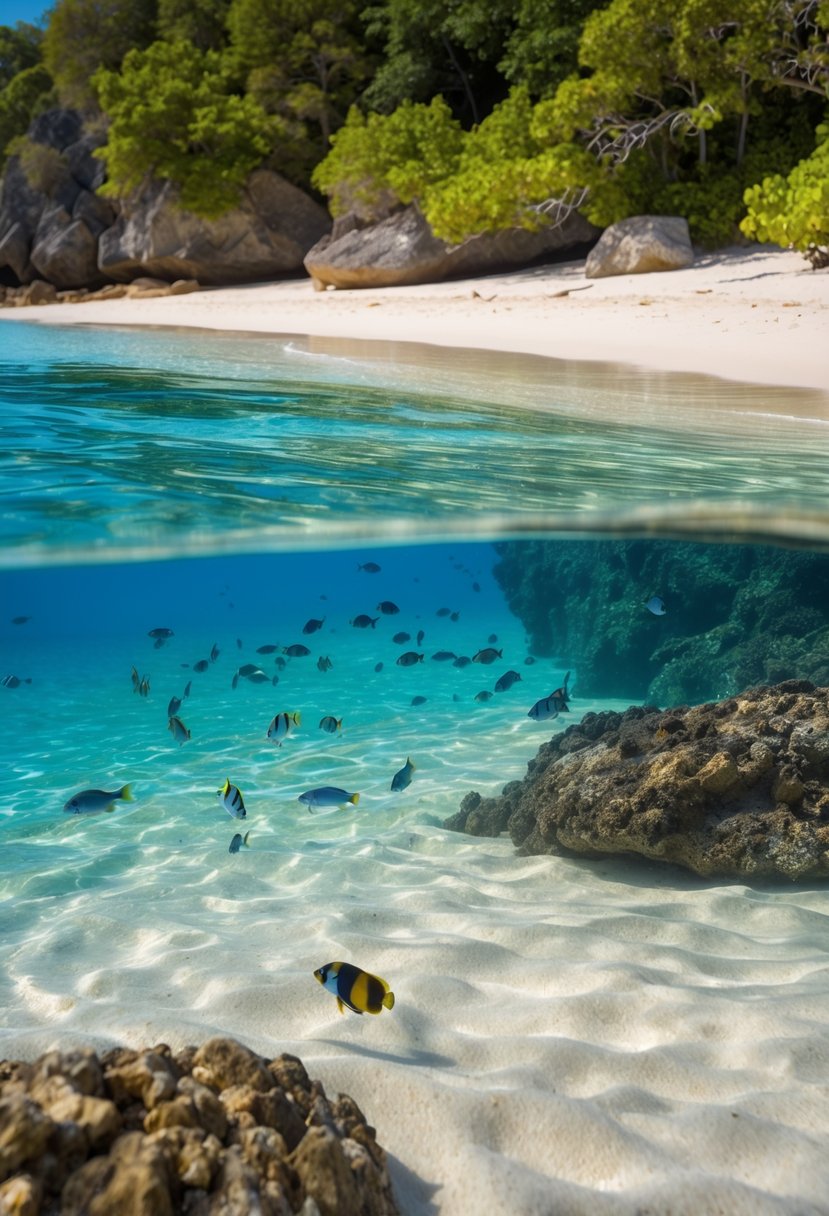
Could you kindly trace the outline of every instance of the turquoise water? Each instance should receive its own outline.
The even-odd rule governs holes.
[[[326,1052],[329,1006],[309,975],[330,950],[358,949],[363,966],[398,970],[401,1017],[418,1008],[418,978],[403,961],[416,945],[440,960],[450,938],[492,941],[533,900],[545,908],[554,859],[540,859],[519,885],[510,843],[460,841],[440,826],[471,787],[491,793],[522,773],[541,742],[586,712],[630,703],[579,694],[579,653],[557,653],[555,639],[536,653],[494,572],[503,540],[649,537],[746,544],[778,539],[805,552],[824,552],[829,528],[826,396],[745,385],[448,351],[386,349],[216,334],[39,327],[15,321],[0,326],[0,497],[0,674],[22,682],[0,688],[4,725],[0,747],[1,1052],[32,1052],[60,1037],[90,1035],[99,1043],[155,1037],[190,1041],[218,1029],[264,1046],[287,1040],[301,1054]],[[66,815],[65,802],[87,787],[116,791],[129,782],[135,799],[98,815]],[[567,670],[574,690],[570,718],[539,724],[526,716],[531,705],[559,685]],[[359,805],[308,814],[298,795],[327,784],[360,794]],[[803,1001],[825,1001],[825,947],[809,942],[791,947],[816,959]],[[575,862],[556,888],[593,917],[604,896],[587,897]],[[227,777],[241,788],[248,810],[243,825],[223,811],[216,794]],[[619,600],[640,603],[665,588],[642,585],[630,569],[614,586]],[[412,1053],[441,1011],[431,996],[400,1051]],[[301,721],[279,748],[266,737],[273,717],[298,711]],[[825,917],[821,901],[770,894],[804,919]],[[417,766],[409,789],[394,794],[390,780],[409,756]],[[167,727],[172,697],[191,737],[180,745]],[[455,664],[489,646],[502,652],[494,663]],[[250,829],[250,847],[229,855],[233,833]],[[627,900],[624,872],[612,870],[613,899]],[[636,882],[660,891],[670,879],[640,873]],[[474,984],[478,962],[466,973],[460,952],[455,979]],[[148,696],[133,691],[132,669],[149,681]],[[237,675],[246,663],[262,671],[259,684]],[[522,678],[495,692],[497,678],[511,669]],[[424,658],[409,668],[395,660],[410,649]],[[332,735],[319,728],[328,714],[343,723]],[[678,890],[691,901],[695,886],[677,876]],[[150,634],[159,627],[173,632],[160,646]],[[424,1062],[440,1073],[437,1048]],[[410,1196],[410,1212],[431,1210]],[[298,642],[309,655],[285,655]]]

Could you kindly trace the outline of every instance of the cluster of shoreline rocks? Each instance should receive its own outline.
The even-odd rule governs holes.
[[[698,875],[750,879],[810,880],[829,876],[829,688],[791,679],[773,686],[759,686],[719,702],[661,710],[653,706],[632,707],[624,712],[590,713],[540,747],[523,780],[507,783],[499,797],[485,798],[473,790],[464,797],[459,812],[443,826],[479,836],[497,836],[507,830],[521,854],[554,854],[596,858],[611,855],[634,855],[687,868]]]
[[[128,283],[113,283],[94,290],[83,288],[59,290],[52,284],[40,279],[35,279],[30,283],[16,287],[5,287],[0,284],[0,307],[8,308],[54,304],[71,304],[124,298],[145,299],[166,296],[180,296],[202,290],[198,280],[182,279],[170,282],[146,276],[142,276]]]
[[[117,1048],[98,1056],[93,1050],[49,1051],[32,1063],[0,1060],[0,1213],[18,1216],[273,1216],[397,1216],[384,1153],[356,1103],[344,1094],[330,1101],[319,1081],[311,1081],[300,1059],[286,1053],[268,1061],[231,1038],[217,1038],[174,1054],[166,1044],[139,1050]]]

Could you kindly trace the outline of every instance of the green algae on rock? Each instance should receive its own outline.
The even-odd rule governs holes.
[[[507,830],[521,853],[586,856],[633,855],[678,865],[704,877],[812,879],[829,876],[829,688],[792,680],[773,686],[757,686],[721,702],[661,711],[653,706],[632,707],[624,712],[591,713],[540,747],[523,780],[510,782],[496,799],[469,792],[445,827],[478,835],[497,835]]]

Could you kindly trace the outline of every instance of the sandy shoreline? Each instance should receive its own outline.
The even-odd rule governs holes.
[[[612,361],[650,369],[702,372],[733,380],[829,390],[829,273],[814,272],[798,253],[756,246],[700,255],[688,270],[586,280],[583,260],[481,278],[410,287],[315,293],[308,279],[209,289],[193,295],[0,310],[0,318],[64,324],[196,327],[206,329],[419,343],[540,355],[560,359]]]

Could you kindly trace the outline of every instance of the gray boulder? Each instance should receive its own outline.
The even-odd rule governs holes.
[[[39,166],[27,173],[20,158],[14,155],[8,161],[0,190],[0,279],[25,284],[42,277],[61,289],[102,284],[104,280],[97,267],[97,237],[104,227],[112,223],[115,214],[112,207],[92,193],[104,178],[104,164],[93,155],[102,136],[84,133],[80,115],[70,110],[51,110],[35,118],[26,136],[31,144],[43,147]]]
[[[585,277],[593,278],[679,269],[692,265],[694,258],[687,221],[683,217],[669,216],[636,216],[619,221],[606,229],[586,259]]]
[[[99,239],[98,267],[101,273],[118,281],[127,281],[144,274],[168,280],[195,279],[206,285],[222,285],[265,279],[301,271],[304,256],[331,226],[327,212],[309,196],[272,171],[261,169],[251,175],[241,205],[215,220],[205,220],[177,206],[175,188],[168,181],[150,187],[137,201],[123,201],[118,219]]]
[[[563,224],[532,232],[518,228],[478,234],[456,245],[451,245],[435,236],[419,209],[413,205],[365,227],[353,216],[337,222],[332,233],[317,243],[305,257],[305,267],[317,286],[347,288],[399,286],[438,281],[452,276],[473,275],[524,265],[539,258],[595,239],[598,230],[575,212]]]

